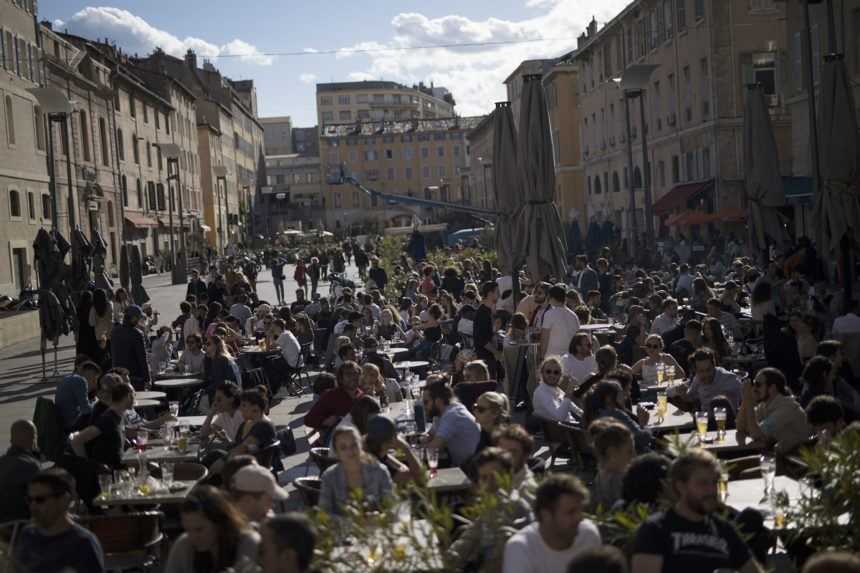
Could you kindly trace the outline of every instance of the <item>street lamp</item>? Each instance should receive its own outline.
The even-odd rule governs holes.
[[[179,145],[172,143],[156,143],[155,145],[167,160],[169,174],[167,179],[169,196],[168,203],[168,213],[169,217],[171,257],[173,261],[172,276],[172,284],[183,284],[187,282],[187,258],[185,238],[184,215],[180,162],[181,149]],[[174,190],[170,183],[175,178],[178,191],[178,204],[180,227],[179,235],[180,251],[179,259],[177,261],[174,243],[173,220]],[[173,174],[170,174],[170,168],[171,162],[174,166]]]
[[[228,171],[226,167],[222,165],[217,165],[212,168],[217,180],[223,182],[224,208],[223,213],[219,213],[218,221],[219,227],[218,231],[219,235],[219,249],[223,255],[224,250],[225,230],[225,226],[223,218],[228,216],[227,191],[227,179]],[[221,187],[220,185],[217,186],[218,194],[217,199],[220,207]]]
[[[644,94],[652,74],[659,66],[651,64],[636,64],[625,69],[621,76],[612,80],[619,86],[623,93],[625,112],[629,180],[630,188],[630,220],[631,238],[629,248],[634,255],[637,228],[633,157],[629,100],[638,97],[640,105],[640,122],[642,129],[642,154],[643,158],[642,173],[642,180],[644,191],[644,206],[646,237],[646,243],[649,248],[654,244],[654,229],[652,211],[652,201],[650,183],[650,171],[647,152],[647,139],[645,125],[645,115]]]
[[[69,206],[69,229],[71,233],[75,226],[75,201],[72,177],[72,148],[70,131],[67,120],[73,111],[73,102],[61,90],[51,87],[41,87],[39,88],[28,88],[27,91],[36,98],[43,113],[47,114],[48,122],[48,165],[52,214],[52,229],[57,231],[59,221],[57,199],[58,194],[56,181],[52,124],[57,121],[61,126],[61,134],[65,131],[68,154],[67,159],[67,171],[69,194],[68,200]]]

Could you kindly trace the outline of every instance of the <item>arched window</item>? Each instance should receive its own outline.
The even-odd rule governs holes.
[[[107,212],[108,226],[112,228],[115,224],[114,216],[113,205],[112,201],[107,201]]]
[[[14,119],[14,114],[12,98],[10,95],[5,95],[5,117],[7,141],[8,145],[14,145],[16,141]]]
[[[35,220],[36,216],[35,197],[33,192],[27,192],[28,200],[28,215],[31,220]]]
[[[116,134],[118,153],[119,161],[125,161],[124,146],[123,131],[117,127]]]
[[[104,166],[110,166],[110,158],[108,134],[106,122],[105,118],[99,118],[99,133],[102,162]]]
[[[128,207],[128,188],[127,179],[126,175],[121,175],[121,187],[123,206]]]
[[[136,185],[137,207],[143,210],[144,206],[144,199],[142,183],[139,177],[136,181]]]
[[[642,189],[643,186],[642,181],[642,176],[640,168],[638,166],[634,168],[633,185],[634,189]]]
[[[601,179],[599,175],[594,176],[594,194],[601,194],[602,190]]]
[[[40,151],[45,151],[46,147],[45,141],[46,137],[44,115],[41,107],[37,105],[38,106],[34,106],[34,119],[35,137],[36,149]]]
[[[614,171],[612,176],[613,188],[613,192],[620,192],[621,188],[620,187],[620,181],[619,176],[617,171]]]
[[[13,217],[21,217],[21,204],[20,195],[17,190],[9,190],[10,216]]]

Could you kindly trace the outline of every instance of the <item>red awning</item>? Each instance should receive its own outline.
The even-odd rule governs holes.
[[[738,223],[742,222],[746,219],[747,215],[745,210],[737,208],[727,208],[712,214],[711,217],[713,222],[734,223]]]
[[[671,215],[667,220],[666,225],[679,227],[697,225],[701,225],[712,221],[713,214],[700,211],[695,211],[687,210]]]
[[[695,197],[712,189],[714,182],[713,178],[709,180],[679,185],[675,186],[668,192],[657,200],[653,206],[653,211],[655,215],[664,215],[677,208],[686,208],[688,202]]]
[[[125,220],[131,224],[137,227],[143,228],[152,227],[157,227],[159,222],[149,217],[139,214],[128,212],[127,211],[124,215]]]

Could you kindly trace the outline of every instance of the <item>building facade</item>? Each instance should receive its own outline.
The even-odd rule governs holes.
[[[326,180],[323,191],[323,199],[326,212],[326,224],[329,229],[342,229],[346,226],[374,225],[378,228],[411,224],[413,217],[431,219],[438,214],[404,206],[384,205],[351,186],[332,184],[342,167],[367,186],[382,192],[446,202],[461,203],[464,199],[464,189],[468,184],[469,147],[466,137],[485,117],[472,117],[397,121],[374,123],[345,124],[322,126],[320,135],[321,168]]]
[[[291,131],[292,145],[292,152],[296,153],[303,156],[315,157],[319,157],[319,131],[317,126],[301,128],[293,127]]]
[[[521,107],[522,91],[524,76],[531,75],[543,75],[554,64],[554,60],[546,59],[538,59],[536,60],[526,60],[520,63],[510,75],[504,81],[507,93],[507,100],[511,105],[515,129],[519,131],[519,126]]]
[[[304,156],[297,154],[288,155],[267,155],[265,160],[267,181],[260,198],[264,215],[264,236],[271,237],[287,228],[287,222],[301,220],[307,228],[316,228],[324,218],[320,157]]]
[[[455,101],[449,92],[443,88],[427,87],[423,83],[410,87],[389,81],[363,81],[356,82],[322,83],[316,85],[318,125],[323,126],[355,122],[384,121],[394,121],[412,119],[427,119],[453,117]]]
[[[466,135],[470,150],[468,159],[471,195],[468,203],[477,207],[494,210],[496,203],[492,172],[493,164],[494,138],[493,118],[488,116]]]
[[[290,116],[279,116],[273,117],[258,118],[264,129],[264,146],[266,155],[288,155],[293,153],[292,122]]]
[[[784,68],[787,54],[785,4],[769,0],[636,0],[600,30],[594,21],[580,38],[572,62],[579,67],[578,98],[582,160],[584,165],[589,219],[612,222],[629,236],[632,227],[630,216],[630,186],[634,188],[638,230],[644,229],[644,184],[649,176],[656,234],[705,235],[718,226],[741,235],[745,204],[743,180],[743,112],[747,83],[762,83],[769,98],[771,116],[780,157],[780,172],[788,176],[792,171],[791,126],[785,95],[789,75]],[[640,97],[628,98],[631,129],[627,133],[624,94],[615,80],[641,64],[655,66]],[[648,172],[643,169],[642,134],[647,135]],[[627,150],[628,136],[632,144],[633,165],[630,169]],[[644,125],[640,118],[640,104],[644,109]],[[686,224],[696,219],[703,224]]]
[[[49,228],[52,222],[51,201],[47,161],[46,119],[35,99],[27,90],[43,84],[43,70],[39,62],[40,56],[35,2],[0,0],[0,100],[0,294],[18,297],[23,287],[36,284],[32,244],[39,229]]]

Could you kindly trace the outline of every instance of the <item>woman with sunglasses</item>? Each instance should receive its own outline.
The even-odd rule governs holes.
[[[634,364],[632,368],[633,375],[642,379],[642,387],[648,387],[656,385],[658,381],[657,369],[659,364],[663,364],[669,366],[674,366],[678,378],[684,378],[685,374],[684,370],[670,353],[663,352],[664,346],[662,337],[658,334],[651,334],[645,338],[645,348],[646,356]]]
[[[227,570],[238,569],[256,561],[258,555],[259,535],[251,529],[243,515],[229,501],[225,494],[212,486],[198,486],[188,494],[180,509],[180,515],[184,532],[177,540],[171,549],[165,569],[165,573],[217,573]]]
[[[570,423],[577,423],[582,415],[582,410],[571,400],[570,395],[560,387],[563,375],[562,363],[558,356],[548,356],[542,363],[539,370],[541,382],[537,387],[534,392],[532,401],[535,415],[544,419]]]
[[[473,407],[474,416],[481,429],[480,439],[476,451],[476,453],[492,445],[492,436],[495,431],[502,426],[510,422],[510,406],[508,397],[502,393],[496,392],[485,392],[478,397]]]

